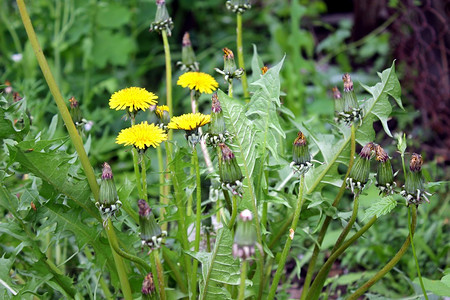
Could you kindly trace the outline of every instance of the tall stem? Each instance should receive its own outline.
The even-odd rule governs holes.
[[[142,198],[146,201],[148,201],[147,184],[146,174],[147,170],[146,165],[146,158],[144,154],[142,154],[141,161],[141,166],[142,184]]]
[[[332,219],[331,216],[327,216],[325,219],[318,236],[317,242],[314,247],[313,253],[309,263],[301,297],[300,300],[306,300],[306,296],[313,276],[315,267],[320,251],[320,247],[322,243],[329,225]],[[352,124],[351,129],[351,143],[350,156],[348,168],[343,180],[343,182],[332,204],[333,207],[337,207],[345,191],[346,185],[346,180],[348,177],[353,166],[355,153],[356,149],[356,128],[355,124]]]
[[[164,49],[165,56],[166,78],[166,93],[167,105],[169,109],[169,114],[171,118],[173,115],[172,94],[172,76],[171,59],[170,48],[169,44],[166,30],[162,30],[162,34]],[[171,138],[171,136],[169,136],[169,141]]]
[[[165,181],[164,164],[163,158],[162,151],[161,147],[157,147],[158,170],[159,172],[159,184],[160,202],[161,206],[160,211],[160,221],[164,221],[165,211],[166,213],[165,207],[168,203],[169,199],[168,198],[168,190],[166,187]],[[161,226],[162,230],[167,231],[167,227],[168,225],[165,221]]]
[[[325,270],[322,266],[320,277],[318,274],[313,282],[307,296],[307,299],[311,299],[313,300],[318,299],[321,291],[325,282],[327,276],[332,266],[331,262]],[[354,203],[353,208],[352,215],[349,221],[338,238],[331,252],[333,253],[341,246],[356,220],[359,204],[359,190],[354,198]]]
[[[125,265],[120,255],[113,250],[112,252],[120,282],[123,295],[125,299],[133,299],[133,298],[125,267]],[[111,219],[108,218],[105,228],[111,248],[113,248],[113,244],[118,245],[117,239]]]
[[[274,299],[278,284],[282,274],[284,272],[284,268],[294,235],[300,215],[305,199],[303,196],[304,192],[304,185],[305,177],[303,173],[300,180],[300,185],[297,203],[293,218],[292,223],[290,230],[290,234],[288,236],[278,265],[276,273],[272,282],[268,297],[267,299]]]
[[[240,284],[239,289],[238,300],[244,300],[245,298],[245,283],[247,276],[247,267],[248,263],[245,259],[242,263],[241,269]]]
[[[411,240],[411,236],[414,236],[414,233],[416,225],[417,218],[417,214],[415,206],[412,207],[413,212],[412,213],[412,217],[411,234],[409,234],[402,246],[395,256],[379,271],[370,279],[362,286],[355,291],[347,300],[355,300],[359,298],[366,291],[379,280],[387,274],[398,262],[401,258],[406,252],[409,247]]]
[[[152,251],[153,257],[155,264],[157,273],[158,283],[159,289],[160,299],[165,300],[166,298],[165,288],[164,275],[163,267],[161,263],[159,255],[159,251],[157,249]]]
[[[420,271],[420,269],[418,261],[415,250],[413,239],[413,235],[411,225],[411,208],[409,208],[408,211],[408,225],[410,237],[411,246],[415,263],[417,270],[419,280],[422,291],[425,299],[428,300],[428,298],[424,285]]]
[[[243,52],[242,31],[242,15],[241,13],[237,13],[237,42],[238,58],[238,62],[239,68],[243,68],[244,72],[241,78],[242,82],[243,89],[245,101],[249,99],[249,96],[247,80],[245,69],[244,57]]]
[[[197,252],[199,251],[201,236],[200,238],[201,220],[201,181],[198,154],[195,146],[193,149],[193,155],[194,165],[196,176],[196,219],[195,230],[196,228],[195,235],[195,251]],[[193,264],[192,275],[192,299],[196,299],[197,287],[197,278],[198,260],[194,260]]]
[[[51,92],[67,129],[72,142],[77,152],[91,190],[95,199],[98,200],[99,192],[99,188],[92,166],[89,161],[82,141],[79,135],[58,87],[48,65],[38,40],[30,19],[23,0],[16,0],[20,12],[23,23],[34,52],[38,61],[39,65]],[[122,258],[112,251],[121,284],[123,294],[125,299],[132,299],[132,296],[128,279],[126,275]],[[111,245],[111,239],[116,238],[110,221],[109,220],[106,231]]]

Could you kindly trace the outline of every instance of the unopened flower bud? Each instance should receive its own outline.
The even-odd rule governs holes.
[[[157,107],[153,110],[160,121],[160,122],[159,126],[165,130],[167,130],[167,125],[169,124],[170,120],[169,107],[165,105],[160,105],[162,106],[155,106]]]
[[[226,129],[225,122],[220,102],[218,98],[217,93],[214,93],[212,97],[211,120],[208,132],[204,136],[207,144],[214,147],[221,143],[224,143],[232,137]]]
[[[156,0],[157,9],[156,13],[155,20],[151,25],[150,27],[150,31],[156,31],[159,33],[164,30],[166,31],[168,36],[171,36],[171,30],[173,27],[173,23],[172,19],[169,15],[168,11],[165,4],[165,0]]]
[[[160,227],[157,223],[151,209],[146,201],[142,199],[138,200],[139,216],[139,221],[141,233],[140,234],[142,245],[147,245],[151,250],[160,248],[162,243],[163,238],[167,235],[167,231],[162,231]]]
[[[234,241],[232,251],[233,249],[233,255],[235,258],[238,257],[244,260],[248,259],[255,254],[255,247],[257,238],[255,229],[253,225],[252,219],[253,217],[251,212],[247,209],[240,213],[238,218]]]
[[[308,147],[307,141],[303,133],[299,130],[297,138],[294,140],[293,147],[293,161],[290,165],[294,170],[294,172],[298,172],[299,174],[303,174],[307,172],[312,165],[311,160],[311,156]]]
[[[177,65],[179,65],[181,70],[184,71],[189,71],[198,72],[199,70],[199,63],[197,62],[195,54],[191,43],[190,36],[188,32],[186,32],[183,37],[182,42],[182,58],[181,62],[177,62]]]
[[[241,170],[233,153],[228,146],[222,143],[218,145],[221,149],[221,156],[219,159],[219,173],[222,185],[222,188],[228,189],[233,195],[237,195],[242,198],[242,182],[243,176]]]
[[[337,117],[339,113],[343,111],[344,105],[344,100],[342,97],[342,95],[337,87],[333,87],[332,91],[333,95],[335,112],[335,113]]]
[[[122,205],[123,204],[119,201],[117,192],[113,177],[113,173],[109,164],[105,162],[103,165],[100,187],[99,192],[99,201],[95,204],[100,211],[102,215],[107,218],[114,215],[119,210]]]
[[[155,294],[156,289],[154,284],[153,277],[152,273],[148,273],[145,277],[142,284],[142,288],[141,291],[144,296],[150,296],[154,294]]]
[[[72,119],[76,126],[79,126],[79,124],[82,124],[82,117],[81,112],[79,106],[79,102],[74,98],[76,97],[72,97],[69,99],[70,107],[70,114],[72,118]]]
[[[370,160],[373,154],[374,148],[375,147],[374,143],[370,142],[364,146],[360,152],[359,157],[356,158],[354,164],[346,181],[348,186],[354,194],[358,193],[363,190],[365,186],[368,181],[370,170]]]
[[[393,194],[396,184],[394,180],[394,176],[392,166],[388,155],[384,149],[379,145],[375,145],[375,155],[377,163],[377,172],[376,176],[377,182],[377,186],[380,190],[380,194],[386,195],[389,194]]]
[[[226,5],[227,9],[235,13],[241,14],[245,12],[247,10],[251,8],[251,6],[249,2],[249,0],[228,0],[226,3]]]
[[[355,93],[353,89],[353,83],[349,74],[348,73],[343,75],[344,90],[342,96],[343,101],[339,101],[337,106],[335,106],[335,109],[338,119],[346,124],[351,124],[357,121],[362,122],[362,110],[359,106]]]
[[[242,68],[238,69],[236,67],[234,56],[233,52],[228,48],[223,48],[224,56],[224,70],[221,70],[217,68],[215,68],[216,71],[224,76],[225,81],[231,84],[233,79],[234,78],[238,79],[241,78],[244,73],[244,71]]]
[[[414,204],[417,206],[424,201],[430,202],[426,195],[432,195],[424,190],[424,182],[423,178],[422,171],[423,160],[421,155],[413,152],[410,162],[409,172],[406,176],[405,184],[401,193],[401,194],[406,200],[407,205]]]

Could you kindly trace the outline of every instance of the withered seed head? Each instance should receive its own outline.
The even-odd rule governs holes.
[[[386,162],[389,158],[388,154],[387,153],[380,145],[376,145],[375,148],[376,160],[380,162]]]
[[[421,170],[423,164],[423,160],[421,155],[416,153],[413,153],[410,162],[410,170],[413,172],[417,172]]]
[[[347,73],[345,74],[344,74],[342,79],[343,79],[344,86],[344,90],[345,92],[352,91],[353,89],[353,83],[349,74]]]

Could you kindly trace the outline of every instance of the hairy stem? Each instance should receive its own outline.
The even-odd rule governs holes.
[[[237,13],[237,41],[238,63],[240,69],[241,67],[244,71],[242,77],[241,77],[244,95],[246,102],[249,98],[247,79],[245,69],[244,57],[243,52],[242,31],[242,15],[243,14]]]
[[[199,251],[201,236],[200,238],[201,220],[201,211],[202,213],[201,206],[201,181],[199,164],[198,153],[195,146],[193,149],[193,155],[194,165],[196,176],[196,208],[195,241],[195,251],[197,252]],[[192,277],[192,299],[196,299],[197,287],[197,280],[198,260],[194,260],[193,264]]]
[[[300,185],[297,203],[294,214],[291,227],[290,229],[290,233],[287,238],[275,275],[270,289],[269,294],[267,299],[274,299],[278,284],[282,274],[285,271],[284,268],[291,245],[295,232],[300,215],[305,199],[303,196],[304,192],[304,185],[305,177],[302,173],[300,181]]]
[[[245,259],[242,263],[241,268],[240,284],[239,289],[238,300],[244,300],[245,298],[245,287],[246,287],[245,283],[247,276],[247,267],[248,263]]]
[[[142,184],[142,195],[144,200],[148,202],[147,184],[146,171],[147,173],[146,162],[146,158],[144,154],[142,154],[141,161],[141,166]]]
[[[140,173],[138,159],[139,161],[139,156],[136,148],[134,147],[132,147],[132,152],[134,171],[135,175],[136,185],[138,190],[138,194],[141,199],[143,199],[142,186],[141,181],[141,177]],[[131,124],[132,126],[135,125],[135,117],[133,116],[131,116]]]
[[[158,283],[159,289],[160,299],[165,300],[166,298],[165,287],[164,276],[164,272],[163,267],[161,263],[158,250],[153,250],[152,252],[154,261],[155,263],[157,273]]]
[[[359,298],[366,291],[379,280],[387,274],[398,262],[401,258],[406,252],[409,247],[411,240],[411,236],[413,238],[416,225],[417,217],[417,212],[415,207],[413,205],[412,210],[413,210],[412,215],[412,219],[411,232],[408,236],[400,249],[392,259],[379,271],[370,279],[362,286],[355,291],[347,300],[355,300]]]

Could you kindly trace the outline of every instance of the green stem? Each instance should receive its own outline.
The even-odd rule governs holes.
[[[261,221],[262,226],[267,229],[266,225],[267,221],[268,206],[268,202],[263,202],[263,207]]]
[[[159,172],[159,182],[160,204],[161,205],[160,212],[160,221],[161,223],[164,219],[165,214],[166,210],[165,208],[168,204],[169,199],[168,198],[168,189],[166,189],[165,178],[164,165],[162,151],[161,147],[157,147],[158,170]],[[167,229],[168,223],[164,222],[161,226],[161,230],[167,231]]]
[[[141,166],[142,184],[142,195],[144,200],[148,202],[147,184],[146,171],[147,173],[146,161],[146,157],[143,153],[141,159]]]
[[[409,234],[399,251],[396,254],[386,265],[362,286],[355,291],[347,300],[355,300],[364,294],[365,290],[366,291],[379,280],[387,274],[398,262],[401,258],[406,252],[411,242],[411,238],[414,234],[417,218],[417,214],[416,209],[413,205],[412,222],[411,230],[412,234]]]
[[[318,274],[312,284],[307,296],[307,299],[311,299],[313,300],[318,299],[328,274],[332,266],[331,262],[325,270],[322,266],[320,276]],[[356,220],[359,204],[359,191],[355,194],[352,215],[349,221],[338,238],[331,252],[332,254],[341,246]],[[326,261],[330,260],[330,258]]]
[[[126,273],[124,261],[122,259],[116,251],[112,251],[113,257],[121,285],[123,295],[125,299],[133,299],[133,298],[129,282],[127,273]],[[114,245],[118,247],[118,243],[117,239],[111,219],[108,218],[105,228],[108,238],[111,247],[115,249]]]
[[[320,251],[320,247],[322,243],[329,225],[332,219],[332,216],[327,216],[322,226],[318,236],[317,243],[314,247],[313,253],[309,263],[301,297],[300,300],[305,300],[314,272],[315,267]],[[356,126],[352,123],[350,141],[351,143],[350,156],[348,168],[343,180],[343,182],[332,204],[333,207],[337,207],[345,191],[346,187],[346,180],[348,177],[353,166],[356,149]]]
[[[188,290],[185,284],[185,281],[182,276],[179,270],[179,267],[173,263],[171,259],[168,256],[166,252],[169,251],[164,247],[163,246],[162,251],[163,257],[166,264],[171,270],[172,271],[174,280],[176,281],[178,286],[184,294],[188,292]]]
[[[73,144],[77,152],[91,190],[95,199],[98,200],[99,192],[99,187],[92,166],[89,161],[82,141],[72,119],[59,89],[51,72],[40,45],[30,19],[23,0],[16,0],[24,26],[40,67],[58,108]],[[123,293],[125,299],[132,299],[132,297],[128,279],[125,273],[119,274],[119,276]],[[122,258],[112,251],[118,272],[124,272],[124,264]],[[108,234],[108,229],[107,230],[108,238],[113,237],[115,238],[115,235]],[[108,228],[112,228],[112,224],[107,227]]]
[[[242,14],[238,13],[237,14],[237,44],[238,58],[238,62],[239,68],[243,68],[244,72],[241,78],[242,82],[243,89],[245,101],[249,99],[249,96],[247,80],[245,69],[244,57],[243,52],[242,31]]]
[[[24,0],[17,0],[17,4],[21,15],[22,20],[32,47],[42,72],[48,85],[65,125],[79,157],[90,187],[92,191],[94,198],[98,200],[99,187],[92,167],[87,156],[83,143],[79,135],[59,89],[54,78],[41,48],[27,11]]]
[[[171,118],[173,116],[172,95],[172,75],[171,60],[170,47],[168,41],[167,33],[166,30],[162,30],[162,34],[164,49],[165,56],[166,78],[166,93],[167,105],[169,108],[169,114]],[[169,132],[169,140],[171,140],[171,132]]]
[[[248,263],[245,259],[242,263],[241,269],[240,284],[239,289],[238,300],[244,300],[245,298],[245,290],[246,286],[245,283],[247,276],[247,267]]]
[[[201,180],[199,164],[198,153],[195,146],[193,149],[193,155],[194,165],[196,176],[196,219],[195,230],[196,228],[195,235],[195,251],[198,252],[200,247],[200,242],[201,238],[200,234],[201,224],[201,215],[202,211],[201,206]],[[194,260],[193,264],[192,275],[192,299],[196,299],[197,295],[197,280],[198,260]]]
[[[275,295],[281,275],[285,272],[284,268],[291,245],[292,241],[294,237],[293,234],[289,234],[286,241],[277,269],[276,273],[272,282],[268,297],[267,299],[274,299]],[[303,196],[304,192],[304,186],[305,178],[304,174],[301,175],[299,192],[298,197],[297,203],[294,214],[290,231],[295,233],[299,219],[300,215],[305,199]]]
[[[424,285],[420,271],[420,269],[418,261],[416,254],[414,245],[413,240],[413,235],[411,227],[411,212],[410,214],[411,206],[408,210],[408,225],[410,237],[411,246],[414,258],[420,284],[423,294],[426,300],[428,300],[428,297]]]
[[[158,282],[160,299],[165,300],[166,298],[165,288],[164,277],[164,272],[163,267],[161,263],[158,250],[153,250],[152,252],[156,267],[157,273]]]
[[[329,272],[329,270],[338,257],[361,236],[374,224],[378,217],[374,216],[369,222],[358,231],[350,238],[338,248],[332,254],[321,268],[318,273],[316,279],[317,280],[321,278],[325,278],[325,280]],[[315,288],[314,282],[312,286],[311,285],[310,293],[313,293],[313,289]],[[319,292],[320,294],[320,289]],[[308,297],[310,296],[309,294]]]
[[[232,212],[230,220],[228,224],[228,228],[231,231],[234,225],[236,219],[237,213],[237,199],[235,195],[233,195],[232,198]]]
[[[228,86],[228,95],[231,99],[233,96],[233,87],[232,83],[229,83]]]

